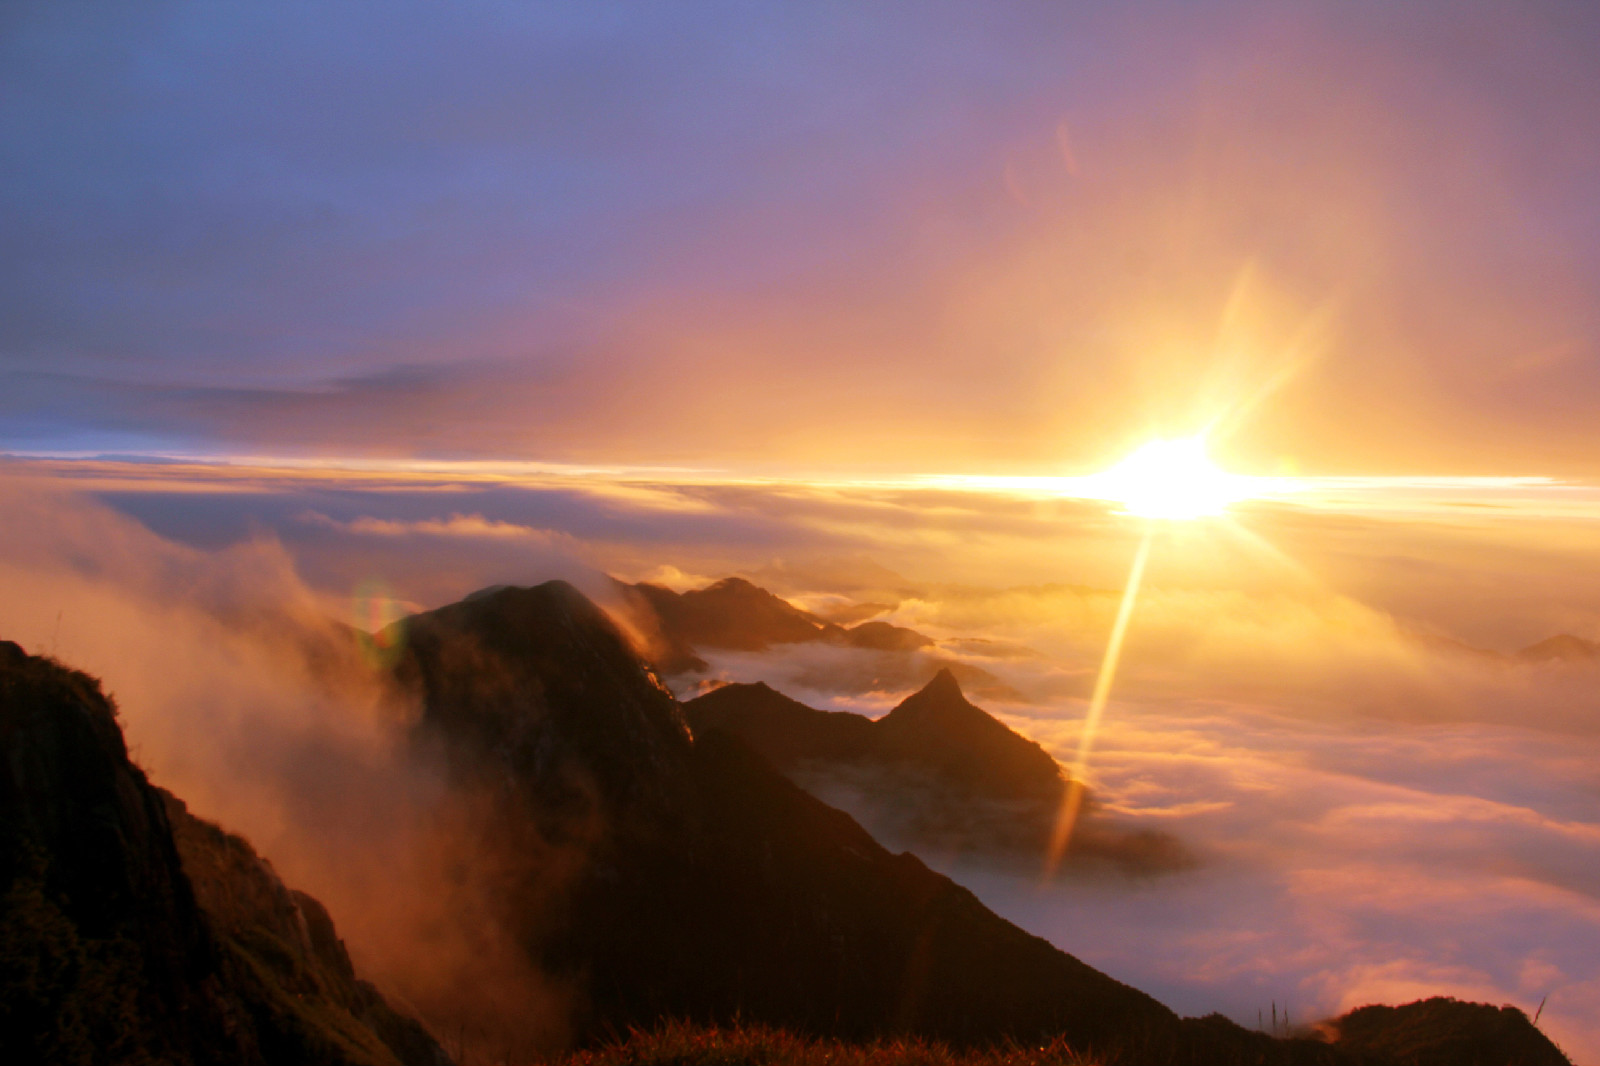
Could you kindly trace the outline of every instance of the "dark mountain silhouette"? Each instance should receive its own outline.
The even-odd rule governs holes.
[[[323,1061],[313,1057],[318,1043],[342,1043],[341,1054],[326,1061],[387,1062],[449,1066],[449,1057],[419,1022],[392,1009],[373,985],[359,977],[326,909],[312,896],[287,888],[247,841],[191,814],[182,800],[164,789],[156,788],[165,805],[180,859],[198,902],[220,944],[230,983],[246,992],[252,1013],[261,1017],[260,1031],[282,1035],[282,1057],[298,1062]]]
[[[759,652],[775,644],[809,642],[844,630],[739,577],[729,577],[704,588],[681,593],[645,582],[631,587],[643,597],[658,617],[663,633],[692,647],[708,647]]]
[[[951,671],[941,669],[927,685],[876,722],[853,713],[819,711],[782,695],[763,683],[727,685],[685,704],[685,713],[696,733],[721,728],[737,733],[781,768],[817,760],[869,762],[918,771],[967,799],[1041,799],[1053,804],[1060,800],[1066,781],[1061,768],[1045,750],[968,701]]]
[[[777,645],[820,641],[871,650],[912,651],[933,646],[933,640],[917,632],[882,621],[867,621],[848,628],[801,609],[743,578],[729,577],[702,589],[681,593],[646,583],[622,587],[638,594],[656,615],[665,642],[676,647],[761,651]]]
[[[440,746],[460,775],[483,777],[528,793],[540,811],[574,831],[600,812],[600,801],[632,807],[659,805],[680,782],[680,768],[690,749],[689,733],[678,704],[646,669],[606,616],[571,585],[556,580],[534,588],[502,587],[396,623],[393,639],[405,647],[395,667],[396,678],[423,700],[419,740]]]
[[[880,621],[866,621],[845,630],[840,640],[850,646],[874,650],[907,652],[935,646],[933,640],[911,629]]]
[[[579,1040],[591,1041],[676,1019],[702,1023],[762,1024],[849,1040],[901,1032],[974,1045],[1065,1036],[1084,1049],[1103,1048],[1127,1061],[1179,1063],[1341,1063],[1362,1061],[1321,1040],[1278,1040],[1215,1015],[1188,1020],[990,912],[976,897],[909,854],[892,855],[849,816],[800,789],[732,729],[710,728],[691,737],[678,706],[659,686],[606,616],[569,586],[556,582],[529,589],[504,589],[413,618],[398,675],[423,701],[418,742],[442,750],[460,781],[496,797],[495,830],[525,862],[501,867],[500,905],[524,919],[516,927],[530,956],[555,976],[572,976],[587,992],[574,1023]],[[978,790],[1040,791],[1057,771],[1045,755],[964,701],[952,679],[942,678],[901,707],[892,727],[860,720],[812,729],[812,712],[765,690],[809,744],[852,746],[865,728],[888,734],[890,745]],[[1026,767],[1020,787],[926,747],[931,736],[977,737],[988,758]],[[582,863],[550,862],[552,833],[564,858],[581,849]]]
[[[932,775],[973,796],[1001,799],[1044,799],[1053,803],[1060,798],[1065,782],[1057,762],[1036,743],[1025,738],[966,700],[954,675],[947,668],[875,724],[884,751],[890,758],[927,769]]]
[[[1519,650],[1516,654],[1517,659],[1527,662],[1592,662],[1600,659],[1600,644],[1569,634],[1559,634]]]
[[[677,704],[660,688],[607,618],[572,587],[554,582],[531,589],[505,589],[408,620],[407,646],[396,674],[422,698],[421,741],[442,747],[460,780],[490,787],[499,799],[495,819],[508,839],[578,844],[587,849],[582,869],[555,890],[547,869],[532,860],[508,878],[502,904],[526,914],[516,926],[533,958],[557,974],[582,974],[589,990],[578,1031],[595,1035],[672,1016],[708,1021],[738,1018],[852,1037],[904,1031],[968,1042],[1066,1032],[1091,1043],[1131,1029],[1174,1035],[1179,1023],[1165,1007],[1002,920],[966,891],[909,855],[892,855],[850,818],[798,788],[734,733],[712,730],[693,742]]]
[[[0,1059],[8,1062],[238,1064],[441,1064],[449,1061],[419,1024],[392,1011],[372,987],[357,981],[325,911],[309,897],[289,892],[243,842],[191,817],[129,761],[113,706],[94,679],[0,641],[0,947]]]
[[[853,626],[894,610],[896,604],[876,602],[857,602],[834,605],[826,608],[818,613],[826,620],[842,626]]]
[[[737,734],[785,773],[812,762],[841,762],[878,756],[881,736],[873,720],[857,713],[819,710],[796,701],[762,682],[747,684],[727,684],[682,705],[693,733],[699,737],[720,729]]]
[[[698,653],[703,650],[764,651],[776,646],[821,643],[879,653],[876,669],[864,681],[867,688],[900,688],[922,683],[940,669],[950,670],[964,682],[997,699],[1020,702],[1025,698],[982,667],[937,655],[935,642],[924,634],[882,621],[866,621],[848,628],[801,609],[743,578],[729,577],[702,589],[679,593],[657,585],[616,583],[624,595],[642,603],[654,618],[654,640],[647,652],[654,666],[665,676],[706,671],[709,666]]]
[[[964,855],[1040,865],[1069,783],[1059,764],[1041,747],[968,701],[951,672],[942,670],[927,685],[876,722],[855,714],[815,710],[761,684],[727,685],[687,703],[684,710],[697,737],[723,730],[741,737],[802,786],[858,817],[875,834],[942,858]],[[1163,832],[1115,827],[1093,816],[1092,807],[1078,828],[1069,857],[1080,862],[1114,865],[1127,873],[1150,874],[1192,866],[1193,859],[1175,838]]]
[[[1360,1061],[1408,1066],[1566,1066],[1568,1059],[1518,1008],[1461,1002],[1450,998],[1437,997],[1396,1007],[1375,1005],[1354,1009],[1333,1023],[1338,1045]]]

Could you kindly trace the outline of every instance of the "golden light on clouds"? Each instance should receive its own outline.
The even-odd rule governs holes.
[[[1232,474],[1216,465],[1208,455],[1204,434],[1180,438],[1150,440],[1108,471],[1079,480],[1081,495],[1121,503],[1126,514],[1149,520],[1131,567],[1081,729],[1066,791],[1045,860],[1044,876],[1047,881],[1053,876],[1071,840],[1084,797],[1084,783],[1094,739],[1109,699],[1133,611],[1138,599],[1155,532],[1155,520],[1183,521],[1224,515],[1230,504],[1282,490],[1278,480]]]

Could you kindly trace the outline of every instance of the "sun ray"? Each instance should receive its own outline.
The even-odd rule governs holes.
[[[1155,522],[1148,522],[1133,562],[1080,734],[1078,746],[1065,793],[1047,853],[1043,877],[1046,882],[1052,877],[1069,844],[1083,801],[1085,775],[1095,736],[1109,697],[1124,642],[1150,553],[1155,530]]]
[[[1264,537],[1242,524],[1231,515],[1222,515],[1216,521],[1216,527],[1232,537],[1247,548],[1257,552],[1308,586],[1320,590],[1327,591],[1329,587],[1325,579],[1318,575],[1302,562],[1287,553]]]
[[[1283,349],[1277,369],[1246,394],[1231,403],[1207,424],[1203,436],[1220,439],[1228,437],[1253,414],[1257,408],[1323,357],[1330,345],[1337,308],[1335,302],[1329,301],[1308,315]]]

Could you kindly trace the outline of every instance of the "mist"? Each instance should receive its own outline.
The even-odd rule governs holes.
[[[1579,1060],[1600,1044],[1589,1006],[1600,989],[1600,833],[1593,768],[1600,757],[1600,662],[1528,663],[1421,642],[1386,614],[1347,600],[1286,599],[1155,588],[1139,601],[1121,677],[1095,742],[1088,775],[1100,816],[1172,835],[1195,861],[1152,877],[1061,877],[1041,887],[1038,870],[1009,870],[967,850],[908,845],[1009,919],[1190,1014],[1220,1010],[1247,1026],[1274,1002],[1306,1024],[1364,1004],[1442,995],[1543,1009],[1542,1024]],[[975,659],[1029,699],[1019,703],[977,702],[1067,763],[1074,757],[1090,685],[1116,596],[1091,590],[1017,588],[908,600],[886,618],[939,636],[961,655],[954,632],[987,633],[1014,651]],[[714,672],[742,681],[762,677],[794,697],[877,716],[904,693],[846,686],[874,673],[826,668],[846,653],[796,645],[711,657]],[[872,821],[874,814],[845,783],[823,781],[824,795]]]
[[[911,655],[806,643],[738,653],[699,648],[709,670],[672,680],[682,694],[721,680],[763,681],[810,705],[880,716],[949,660],[985,671],[997,687],[969,698],[1069,762],[1117,602],[1130,539],[1105,512],[1076,506],[985,510],[958,493],[910,528],[881,499],[835,491],[656,487],[628,494],[563,482],[555,511],[539,493],[419,492],[340,498],[277,486],[274,508],[216,485],[195,494],[228,519],[218,537],[165,496],[119,493],[54,477],[8,483],[0,634],[99,674],[119,700],[133,753],[157,781],[256,843],[290,882],[325,900],[358,961],[422,1011],[489,1034],[502,1003],[539,1003],[537,1032],[498,1033],[502,1047],[554,1044],[575,991],[492,949],[504,927],[490,900],[450,895],[440,873],[475,868],[487,884],[515,873],[484,840],[482,810],[438,806],[443,778],[396,755],[412,710],[388,698],[372,662],[306,655],[342,631],[327,619],[359,620],[351,593],[375,581],[401,610],[447,602],[484,585],[568,577],[610,608],[648,650],[650,619],[631,612],[602,573],[692,587],[738,572],[813,610],[861,613],[918,630],[936,644]],[[1170,835],[1193,861],[1130,877],[1125,869],[1055,880],[922,842],[924,856],[1015,922],[1188,1014],[1221,1010],[1248,1026],[1274,1000],[1305,1022],[1363,1003],[1446,994],[1533,1009],[1548,994],[1541,1025],[1578,1058],[1600,1047],[1588,1008],[1600,991],[1600,834],[1592,769],[1600,759],[1600,667],[1587,662],[1521,662],[1510,652],[1561,630],[1595,634],[1563,556],[1539,554],[1551,542],[1578,546],[1577,523],[1363,520],[1282,510],[1240,517],[1288,548],[1271,553],[1233,535],[1176,532],[1158,545],[1087,777],[1106,823]],[[1455,586],[1512,559],[1518,580],[1475,607]],[[1300,558],[1336,558],[1357,581],[1310,580]],[[504,999],[458,994],[502,968]],[[582,855],[547,855],[551,871],[582,863]],[[151,531],[187,528],[187,544]],[[1431,569],[1410,563],[1434,544]]]
[[[104,506],[37,481],[0,482],[0,590],[0,632],[35,654],[47,654],[98,677],[116,703],[132,758],[154,782],[183,798],[193,812],[247,838],[289,886],[308,892],[327,906],[360,971],[403,1007],[416,1011],[461,1063],[535,1055],[564,1047],[577,990],[569,980],[542,973],[528,960],[526,933],[538,925],[537,907],[512,915],[497,890],[514,873],[535,865],[553,899],[585,862],[584,854],[498,833],[493,803],[449,778],[408,742],[417,710],[387,681],[383,650],[335,619],[350,607],[306,588],[287,553],[270,534],[214,552],[178,546]]]

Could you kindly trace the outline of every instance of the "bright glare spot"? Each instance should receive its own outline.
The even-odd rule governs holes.
[[[1121,502],[1129,514],[1151,518],[1182,520],[1222,514],[1230,503],[1260,494],[1259,479],[1226,473],[1209,459],[1203,436],[1154,441],[1145,444],[1111,470],[1088,478],[1097,497]]]

